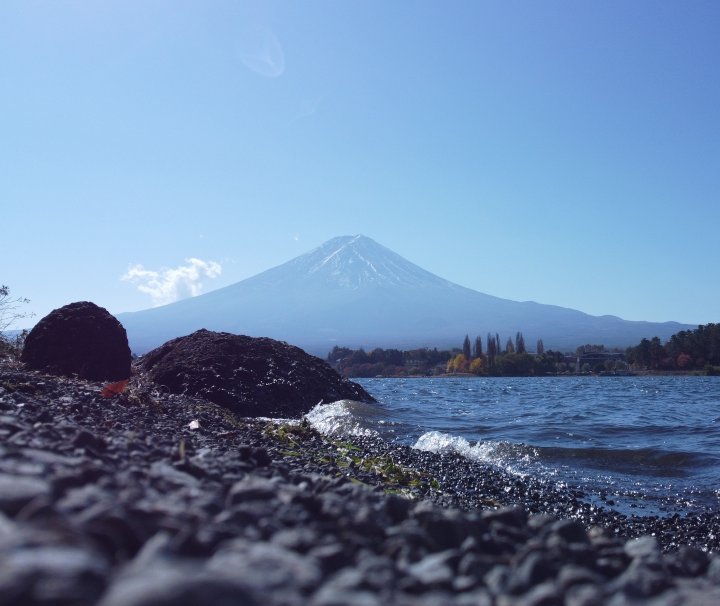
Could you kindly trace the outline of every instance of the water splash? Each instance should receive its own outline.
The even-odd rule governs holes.
[[[342,400],[329,404],[318,404],[304,417],[317,431],[326,436],[346,436],[350,435],[361,436],[378,436],[378,432],[363,422],[361,411],[369,405],[350,400]]]
[[[419,437],[413,446],[415,449],[437,453],[458,454],[468,459],[500,467],[515,475],[524,476],[529,473],[526,467],[533,461],[537,454],[533,448],[529,448],[523,445],[516,445],[505,442],[485,441],[472,444],[465,438],[436,431],[429,431]]]

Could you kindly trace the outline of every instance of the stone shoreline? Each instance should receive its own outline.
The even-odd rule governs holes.
[[[159,393],[136,377],[128,393],[109,399],[100,397],[100,384],[45,375],[1,360],[0,364],[0,604],[37,604],[127,606],[184,604],[357,605],[391,604],[572,605],[649,603],[666,605],[720,603],[720,557],[706,553],[718,550],[719,523],[713,512],[683,517],[629,517],[585,503],[577,493],[555,489],[530,479],[520,479],[458,457],[421,452],[367,438],[324,438],[307,426],[238,419],[219,406],[194,398]]]

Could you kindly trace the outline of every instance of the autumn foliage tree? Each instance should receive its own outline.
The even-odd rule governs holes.
[[[643,339],[637,346],[629,348],[626,353],[628,361],[636,367],[661,370],[704,370],[711,374],[719,373],[720,361],[720,324],[699,325],[696,330],[681,331],[671,336],[666,343],[662,344],[659,338]]]
[[[483,360],[479,357],[475,357],[471,362],[469,366],[469,371],[473,374],[479,375],[483,373]]]
[[[449,360],[447,364],[446,369],[448,373],[462,373],[467,372],[469,363],[467,359],[464,354],[460,353],[453,358]]]

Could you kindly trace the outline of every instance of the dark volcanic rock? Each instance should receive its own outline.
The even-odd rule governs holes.
[[[131,355],[125,330],[118,320],[105,309],[90,302],[76,302],[54,310],[40,321],[28,334],[23,351],[22,361],[31,368],[62,375],[77,375],[83,379],[116,381],[129,378],[131,370]]]
[[[136,366],[153,382],[167,388],[172,393],[197,395],[228,408],[240,416],[269,416],[300,417],[321,401],[330,402],[345,399],[373,401],[372,397],[360,386],[341,377],[323,361],[306,353],[301,349],[276,340],[208,331],[203,329],[189,335],[172,340],[142,357]]]

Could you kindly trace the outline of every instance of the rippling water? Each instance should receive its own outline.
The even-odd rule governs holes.
[[[359,381],[379,402],[375,405],[341,402],[311,412],[311,420],[323,431],[372,433],[425,450],[458,452],[464,456],[493,464],[517,474],[530,474],[582,489],[592,499],[634,513],[660,513],[719,505],[720,489],[720,377],[559,377],[555,378],[369,379]]]

